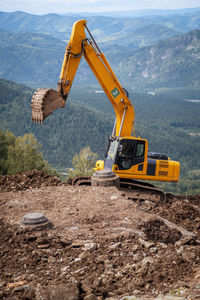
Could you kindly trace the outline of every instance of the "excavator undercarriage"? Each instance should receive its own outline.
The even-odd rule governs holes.
[[[161,202],[165,200],[165,193],[161,190],[156,188],[151,184],[146,182],[142,182],[131,179],[119,178],[119,183],[116,187],[125,194],[127,198],[135,201],[139,200],[140,201],[145,201],[147,200],[152,202],[156,204]],[[90,176],[77,176],[67,182],[73,186],[92,185],[92,181]]]

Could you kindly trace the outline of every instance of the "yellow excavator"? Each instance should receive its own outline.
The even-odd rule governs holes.
[[[104,55],[100,50],[89,29],[88,29],[86,20],[80,20],[74,23],[69,43],[66,48],[59,82],[57,91],[50,89],[38,89],[34,94],[31,101],[32,113],[32,121],[41,123],[49,115],[56,109],[64,106],[82,57],[83,56],[96,77],[111,103],[115,111],[116,119],[112,134],[109,139],[108,149],[104,161],[97,161],[95,171],[104,170],[111,170],[123,180],[147,180],[160,181],[177,182],[179,178],[180,165],[179,162],[171,160],[164,154],[148,152],[148,140],[136,137],[134,131],[134,119],[135,115],[134,108],[128,97],[128,93],[121,85],[115,75]]]

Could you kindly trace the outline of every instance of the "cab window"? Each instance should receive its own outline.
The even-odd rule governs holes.
[[[136,153],[136,157],[140,157],[144,156],[144,151],[145,147],[144,142],[141,143],[140,141],[137,145]]]

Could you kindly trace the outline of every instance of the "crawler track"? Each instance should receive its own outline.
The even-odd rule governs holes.
[[[137,180],[126,179],[120,178],[120,182],[119,189],[125,193],[127,197],[133,200],[148,200],[154,202],[161,202],[165,199],[165,195],[164,192],[156,188],[151,184],[143,182],[135,181]],[[89,176],[77,176],[72,180],[71,184],[74,186],[87,185],[91,185],[91,177]]]
[[[120,187],[119,189],[124,191],[125,192],[127,197],[134,200],[148,200],[154,202],[160,202],[164,200],[165,196],[164,192],[154,187],[153,185],[142,182],[131,180],[120,179]]]
[[[73,178],[71,184],[74,186],[87,185],[91,185],[91,177],[89,176],[75,176],[77,177]]]

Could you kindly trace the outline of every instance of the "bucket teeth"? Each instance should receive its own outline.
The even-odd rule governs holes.
[[[55,109],[60,108],[65,106],[65,101],[59,96],[58,92],[52,89],[37,89],[33,96],[31,101],[32,113],[32,122],[41,124]]]

